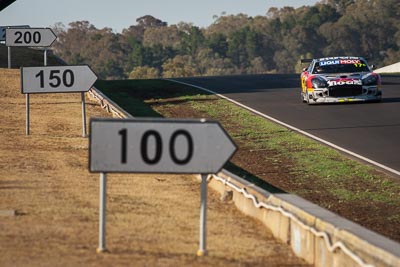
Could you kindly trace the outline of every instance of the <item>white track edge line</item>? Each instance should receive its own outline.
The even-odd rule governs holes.
[[[163,79],[170,81],[178,83],[196,88],[216,95],[219,97],[229,101],[254,113],[265,118],[281,125],[292,130],[302,134],[313,139],[329,146],[337,150],[341,151],[354,157],[369,163],[380,168],[392,173],[400,177],[400,171],[398,171],[375,161],[341,147],[323,139],[302,130],[271,117],[245,105],[240,103],[221,94],[217,93],[213,91],[200,86],[195,85],[179,81],[172,79]]]

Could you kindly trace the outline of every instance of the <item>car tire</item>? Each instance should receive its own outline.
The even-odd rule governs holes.
[[[304,93],[301,92],[301,100],[303,103],[307,103],[307,101]]]
[[[307,92],[306,95],[306,103],[309,105],[315,104],[317,102],[313,99],[315,98],[311,98],[310,100],[310,96]]]

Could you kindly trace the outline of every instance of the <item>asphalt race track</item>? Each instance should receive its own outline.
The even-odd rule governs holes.
[[[225,96],[257,111],[323,139],[338,146],[393,169],[398,173],[400,168],[400,75],[383,76],[383,101],[379,103],[364,103],[317,105],[310,106],[302,102],[300,98],[300,82],[299,75],[293,74],[286,75],[282,74],[274,75],[257,75],[235,76],[183,78],[175,80],[202,87]]]

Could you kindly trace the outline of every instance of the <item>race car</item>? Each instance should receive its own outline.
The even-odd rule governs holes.
[[[308,67],[303,69],[301,76],[301,100],[309,104],[348,102],[358,102],[363,101],[378,102],[382,100],[381,82],[381,78],[379,74],[373,72],[363,57],[326,57],[328,58],[308,59],[302,59],[300,63],[310,63]]]

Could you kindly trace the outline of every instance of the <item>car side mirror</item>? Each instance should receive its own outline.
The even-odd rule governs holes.
[[[303,68],[302,71],[303,72],[307,71],[307,68]]]
[[[373,70],[376,69],[376,65],[372,65],[369,67]]]

